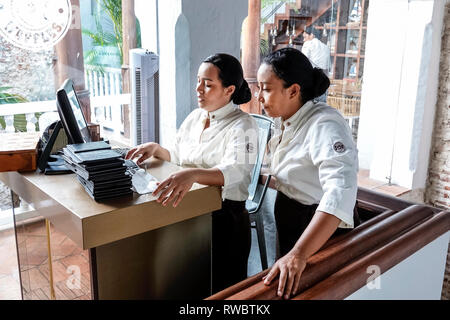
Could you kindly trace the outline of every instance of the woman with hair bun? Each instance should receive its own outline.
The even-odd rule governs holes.
[[[251,93],[247,83],[243,77],[243,71],[240,62],[231,55],[220,53],[206,58],[199,67],[197,81],[198,108],[189,114],[178,130],[175,144],[167,150],[153,141],[129,150],[126,159],[138,158],[137,164],[152,156],[174,163],[185,168],[161,182],[153,194],[157,195],[161,192],[157,200],[165,206],[173,201],[173,207],[177,206],[194,183],[222,186],[222,209],[212,213],[212,289],[214,293],[247,278],[247,262],[250,250],[251,240],[250,222],[245,206],[245,201],[248,197],[248,188],[251,178],[251,174],[256,158],[258,145],[257,141],[258,127],[253,117],[234,106],[250,101]]]
[[[274,209],[281,258],[278,259],[264,278],[264,284],[269,285],[277,276],[279,277],[277,294],[287,299],[298,292],[301,276],[308,258],[318,251],[332,235],[360,224],[356,209],[357,176],[358,164],[357,151],[349,126],[341,114],[335,109],[322,102],[318,102],[313,99],[325,93],[331,82],[321,69],[313,68],[307,57],[298,50],[291,48],[284,48],[272,53],[264,59],[258,71],[259,101],[267,114],[279,120],[280,128],[270,141],[268,147],[268,155],[271,173],[276,179],[277,196]]]

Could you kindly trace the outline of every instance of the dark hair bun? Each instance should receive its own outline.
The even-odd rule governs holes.
[[[313,71],[314,86],[313,87],[314,89],[313,98],[319,97],[320,96],[326,92],[330,85],[330,81],[328,77],[324,74],[323,70],[318,68],[314,68]]]
[[[251,99],[251,91],[246,80],[243,80],[243,82],[241,86],[237,92],[233,95],[233,103],[237,105],[243,104],[249,102]]]
[[[314,68],[309,60],[305,55],[295,48],[287,47],[288,48],[283,48],[271,53],[263,59],[263,63],[271,65],[274,72],[277,77],[283,80],[285,89],[295,83],[299,84],[301,88],[301,96],[302,104],[325,93],[331,82],[322,70],[318,68]]]
[[[239,61],[235,57],[228,54],[223,53],[219,53],[208,57],[203,62],[211,63],[215,65],[219,70],[219,78],[221,79],[223,87],[235,86],[235,90],[230,100],[234,103],[239,105],[247,102],[251,100],[251,92],[248,85],[243,76],[243,70],[241,65]]]

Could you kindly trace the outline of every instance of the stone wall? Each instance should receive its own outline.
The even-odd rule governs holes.
[[[0,87],[12,87],[6,92],[19,94],[29,101],[42,101],[55,99],[55,88],[52,61],[54,54],[53,49],[47,51],[35,52],[19,48],[8,42],[0,36]],[[9,190],[4,184],[0,182],[0,211],[11,207]]]
[[[54,54],[53,49],[46,51],[34,52],[16,47],[0,37],[0,86],[13,87],[7,92],[16,93],[21,95],[30,101],[42,101],[55,99],[55,88],[52,61]]]
[[[432,144],[427,187],[425,194],[425,201],[433,206],[448,209],[450,208],[450,111],[450,43],[450,1],[445,6],[444,21],[442,36],[439,81],[438,95]],[[446,271],[443,286],[442,299],[450,300],[450,246],[447,258]]]

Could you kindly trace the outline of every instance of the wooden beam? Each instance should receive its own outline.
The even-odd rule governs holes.
[[[58,89],[68,77],[72,79],[85,117],[87,122],[91,122],[91,117],[89,91],[85,89],[83,51],[81,30],[81,26],[73,23],[72,25],[63,39],[54,46],[56,55],[54,63],[55,88]],[[75,9],[80,7],[80,0],[71,0],[72,8],[72,21],[81,21],[80,10]]]
[[[122,48],[123,48],[122,80],[123,88],[122,93],[131,93],[131,88],[129,72],[129,50],[135,48],[137,43],[136,30],[136,18],[134,10],[135,6],[134,4],[134,0],[122,0],[122,18],[123,40]],[[124,134],[126,138],[130,137],[130,105],[124,105],[123,111],[124,127]]]
[[[260,62],[260,22],[261,0],[248,0],[248,15],[244,24],[243,33],[242,63],[243,66],[244,76],[249,85],[252,95],[251,101],[245,104],[241,105],[241,109],[246,112],[251,113],[261,114],[261,107],[255,94],[257,91],[257,84],[256,77]]]

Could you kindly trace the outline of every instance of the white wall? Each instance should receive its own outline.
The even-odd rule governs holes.
[[[175,34],[175,26],[178,18],[181,13],[182,0],[159,1],[158,8],[159,33],[160,75],[160,143],[166,147],[172,145],[174,141],[176,130],[176,120],[177,116],[176,99],[176,67]]]
[[[391,176],[392,182],[412,189],[425,188],[437,92],[438,66],[440,51],[440,40],[442,27],[444,0],[379,0],[370,2],[369,9],[366,49],[358,141],[360,168],[370,169],[370,177],[377,180],[386,181],[386,177]]]
[[[159,27],[156,27],[156,0],[136,0],[135,12],[141,23],[142,47],[157,52],[157,44],[156,30],[159,30],[160,80],[160,141],[163,146],[170,146],[174,141],[176,130],[185,118],[197,105],[195,88],[198,67],[203,59],[212,54],[219,52],[229,53],[239,58],[240,54],[240,38],[242,21],[247,15],[247,1],[237,0],[170,0],[158,1],[158,15]]]
[[[141,31],[141,47],[147,49],[155,53],[158,53],[157,36],[157,13],[156,15],[157,1],[155,0],[135,0],[135,14],[140,23]]]
[[[442,285],[444,277],[450,232],[447,232],[425,246],[376,278],[372,280],[373,272],[367,272],[368,281],[373,281],[370,286],[364,286],[345,298],[347,300],[441,300]]]

